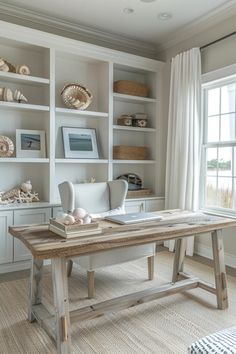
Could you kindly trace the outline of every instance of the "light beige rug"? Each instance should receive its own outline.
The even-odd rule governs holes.
[[[93,320],[81,322],[72,326],[72,353],[129,354],[153,353],[158,354],[177,354],[186,353],[188,345],[200,337],[214,331],[231,326],[236,324],[236,278],[228,276],[229,300],[229,309],[221,311],[216,309],[215,296],[200,289],[195,289],[181,294],[177,294],[110,315]],[[20,354],[57,353],[54,344],[44,331],[37,323],[30,324],[27,320],[27,299],[28,279],[19,279],[0,283],[0,354]],[[97,271],[95,280],[96,290],[96,300],[86,300],[87,293],[86,286],[86,273],[74,268],[69,283],[70,305],[72,309],[79,304],[83,307],[88,304],[153,286],[163,284],[171,278],[171,270],[173,255],[166,251],[157,254],[155,267],[156,271],[156,279],[151,282],[146,280],[147,274],[146,260],[144,259],[134,262],[112,267]],[[210,267],[189,259],[186,262],[185,271],[193,272],[207,281],[213,281],[213,273]],[[51,280],[50,273],[46,273],[44,284],[45,303],[51,303]]]

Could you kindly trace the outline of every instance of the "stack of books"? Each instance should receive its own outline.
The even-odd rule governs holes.
[[[61,222],[60,222],[54,218],[51,218],[49,224],[49,229],[56,234],[65,238],[70,238],[84,236],[101,233],[102,229],[100,228],[99,227],[99,222],[95,221],[90,222],[92,223],[86,224],[81,224],[77,223],[70,225],[66,225]]]

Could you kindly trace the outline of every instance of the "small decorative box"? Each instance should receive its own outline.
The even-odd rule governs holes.
[[[138,127],[142,128],[147,126],[147,119],[137,119],[133,118],[132,120],[132,124],[134,127]]]
[[[128,126],[132,126],[132,116],[128,115],[122,115],[121,117],[117,118],[117,124],[119,125]]]

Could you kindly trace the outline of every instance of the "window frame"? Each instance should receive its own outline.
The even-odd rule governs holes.
[[[218,207],[210,207],[205,205],[206,195],[206,187],[207,165],[206,157],[207,155],[207,148],[212,147],[236,147],[236,136],[234,141],[220,142],[222,141],[214,142],[207,142],[208,130],[208,114],[207,116],[208,99],[207,94],[209,89],[213,89],[234,83],[236,84],[236,64],[230,66],[213,71],[202,75],[202,106],[201,110],[203,134],[202,135],[201,163],[200,180],[200,184],[199,188],[200,194],[199,203],[200,209],[206,212],[213,213],[219,215],[224,215],[234,217],[236,217],[236,204],[234,209]],[[236,167],[234,164],[236,160],[236,151],[234,156],[232,153],[232,169],[235,171]],[[232,187],[234,185],[234,189],[236,192],[236,177],[234,180],[232,175]],[[220,130],[219,132],[219,140],[220,138]],[[236,107],[235,108],[235,115],[236,113]],[[234,104],[236,105],[236,99]]]

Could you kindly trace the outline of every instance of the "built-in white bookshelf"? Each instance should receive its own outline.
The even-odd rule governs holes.
[[[19,64],[26,64],[30,69],[30,75],[22,75],[10,72],[0,72],[1,87],[7,87],[13,91],[17,89],[27,98],[28,102],[21,103],[0,101],[0,134],[7,136],[16,144],[16,129],[43,130],[46,135],[46,155],[42,158],[16,157],[16,152],[10,157],[0,157],[0,190],[8,190],[25,180],[31,180],[34,190],[39,192],[40,201],[52,204],[60,202],[57,185],[66,179],[75,182],[89,181],[93,177],[97,182],[114,179],[125,173],[136,173],[143,179],[143,187],[152,189],[152,196],[159,196],[158,176],[159,150],[159,134],[161,78],[164,63],[96,46],[3,22],[1,22],[0,52],[2,57],[15,66]],[[99,155],[98,159],[65,158],[62,131],[62,127],[81,128],[95,128]],[[89,89],[93,97],[92,102],[86,110],[67,109],[61,98],[61,92],[64,86],[71,83],[78,83]],[[113,145],[146,146],[150,152],[147,160],[121,160],[113,159]],[[113,92],[113,83],[117,80],[130,80],[146,84],[150,89],[148,97],[144,97],[122,94]],[[143,112],[148,114],[148,125],[142,128],[117,125],[117,118],[123,114],[132,114],[137,112]]]
[[[0,21],[0,56],[13,65],[24,64],[30,68],[30,75],[21,75],[9,72],[0,72],[0,87],[10,88],[13,92],[17,89],[27,98],[27,102],[12,102],[0,101],[0,134],[8,137],[13,141],[15,148],[13,155],[9,157],[0,157],[0,191],[8,191],[24,181],[31,180],[33,191],[38,192],[40,202],[0,205],[0,273],[27,268],[29,267],[30,252],[17,240],[9,236],[7,232],[9,225],[15,225],[47,222],[51,216],[56,216],[61,210],[58,186],[62,181],[69,180],[75,183],[89,181],[94,177],[97,182],[115,179],[124,173],[134,173],[142,177],[143,187],[151,189],[152,194],[145,196],[126,199],[125,206],[127,212],[159,210],[163,208],[163,198],[160,194],[159,179],[160,166],[159,161],[160,152],[159,137],[161,133],[159,128],[161,100],[160,98],[162,69],[164,64],[161,62],[93,45]],[[98,147],[98,158],[65,158],[62,131],[62,127],[95,129]],[[45,131],[46,153],[44,157],[17,157],[16,150],[16,129],[26,130]],[[92,102],[86,110],[69,109],[64,105],[60,94],[64,86],[71,83],[78,83],[89,89],[93,96]],[[149,150],[148,160],[121,160],[113,159],[113,145],[146,146]],[[146,84],[151,89],[148,97],[133,96],[113,92],[113,82],[117,80],[131,80]],[[130,114],[144,111],[148,116],[148,126],[142,128],[117,125],[117,118],[122,114]]]

